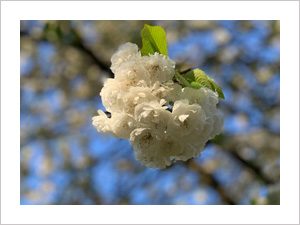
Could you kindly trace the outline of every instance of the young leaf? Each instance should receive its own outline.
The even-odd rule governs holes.
[[[206,87],[210,89],[214,88],[207,78],[206,74],[201,70],[199,69],[195,69],[190,71],[185,74],[184,75],[185,79],[186,79],[191,83],[196,83],[200,84],[198,85],[199,87],[198,88],[202,87]]]
[[[219,98],[224,99],[225,99],[224,93],[223,92],[221,88],[219,88],[221,87],[217,85],[214,81],[214,80],[209,77],[208,78],[208,79],[212,85],[213,86],[213,90],[218,93]]]
[[[142,47],[141,51],[142,55],[146,55],[153,54],[156,52],[167,56],[168,55],[166,33],[162,27],[158,26],[152,26],[145,24],[144,27],[141,32],[142,42]]]
[[[225,99],[224,93],[223,92],[221,88],[215,83],[213,79],[206,75],[205,72],[199,69],[195,69],[193,70],[188,72],[183,75],[184,79],[188,82],[189,82],[191,87],[196,88],[205,87],[210,89],[218,94],[219,98]]]

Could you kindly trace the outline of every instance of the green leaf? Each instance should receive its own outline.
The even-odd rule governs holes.
[[[153,54],[156,52],[167,56],[168,55],[167,44],[166,33],[162,27],[158,26],[152,26],[145,24],[144,27],[141,32],[142,42],[142,47],[141,51],[142,55],[146,55]]]
[[[189,81],[187,81],[177,70],[175,73],[175,77],[178,82],[184,86],[192,87],[192,86]]]
[[[212,85],[213,86],[213,90],[218,93],[219,98],[224,99],[225,99],[224,93],[223,92],[220,86],[217,85],[214,81],[214,80],[208,77],[208,78]]]
[[[197,89],[201,88],[201,84],[197,82],[193,81],[190,83],[191,87],[192,87],[196,89]]]
[[[193,70],[188,72],[183,75],[184,79],[188,82],[189,82],[191,88],[192,87],[198,89],[198,88],[205,87],[210,89],[218,94],[219,98],[225,99],[225,97],[223,92],[221,88],[216,84],[214,80],[207,75],[206,74],[205,72],[199,69],[195,69]],[[183,85],[186,86],[188,85]]]

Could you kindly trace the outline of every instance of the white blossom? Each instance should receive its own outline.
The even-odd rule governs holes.
[[[142,104],[137,105],[135,109],[135,119],[138,123],[138,127],[148,128],[154,130],[156,130],[157,138],[159,139],[164,135],[167,133],[168,125],[170,120],[172,116],[171,112],[168,111],[166,106],[162,105],[166,102],[162,99],[161,102],[154,101],[141,103]]]
[[[108,133],[111,134],[113,133],[110,125],[108,121],[108,117],[106,115],[102,110],[98,110],[98,116],[94,116],[92,119],[92,123],[94,127],[95,126],[98,132]]]
[[[149,128],[138,128],[132,131],[130,136],[130,140],[133,146],[136,158],[143,164],[148,167],[160,168],[164,168],[168,166],[172,163],[176,156],[179,151],[180,154],[180,146],[176,143],[175,139],[169,137],[169,136],[165,135],[161,136],[158,140],[157,130]]]
[[[111,69],[115,76],[113,79],[107,79],[104,84],[100,94],[104,106],[109,113],[110,118],[103,111],[99,110],[97,116],[93,117],[93,124],[99,132],[107,134],[112,134],[120,138],[129,139],[133,147],[134,153],[137,159],[144,165],[148,167],[160,168],[164,168],[172,164],[174,161],[181,160],[185,161],[191,158],[198,156],[203,149],[207,141],[221,132],[223,124],[223,119],[221,113],[217,110],[218,95],[209,89],[205,88],[196,89],[188,87],[183,87],[174,81],[175,67],[175,63],[166,56],[156,53],[154,55],[142,56],[135,44],[127,43],[120,47],[112,57],[111,62],[112,62]]]
[[[170,80],[174,77],[175,71],[175,62],[171,60],[165,56],[157,53],[153,55],[147,56],[143,57],[143,58],[142,62],[145,67],[149,73],[150,77],[150,79],[154,84],[157,81],[161,82],[165,82]]]
[[[120,138],[124,138],[128,139],[130,137],[130,133],[131,133],[135,126],[135,122],[133,118],[129,115],[125,113],[115,113],[111,115],[111,118],[108,118],[106,114],[102,111],[98,110],[99,115],[92,118],[93,120],[93,125],[96,127],[98,131],[102,131],[103,133],[112,134]]]
[[[127,85],[133,86],[137,86],[150,85],[150,77],[149,73],[145,67],[143,65],[140,59],[141,57],[133,60],[127,61],[120,65],[115,71],[115,79],[117,79],[121,81],[126,82]]]
[[[171,80],[163,83],[157,82],[156,81],[152,87],[152,93],[157,97],[161,99],[165,99],[170,102],[174,102],[179,98],[177,97],[181,94],[181,90],[182,88],[179,84],[175,83]]]
[[[190,104],[194,104],[194,103],[202,105],[205,111],[206,110],[211,111],[215,109],[218,102],[218,95],[214,92],[207,88],[194,89],[194,88],[189,87],[185,87],[184,89],[183,87],[179,98],[182,99],[186,99],[188,100]]]
[[[196,104],[189,104],[188,100],[179,100],[174,103],[173,110],[172,114],[174,122],[172,124],[176,127],[172,128],[172,132],[180,132],[181,137],[182,136],[190,136],[194,134],[192,133],[198,133],[199,137],[201,138],[201,137],[200,133],[203,131],[203,127],[205,123],[206,116],[204,111],[200,105]]]
[[[112,66],[111,64],[111,69],[115,74],[116,69],[123,63],[133,58],[139,57],[140,56],[140,52],[138,51],[138,47],[136,44],[130,43],[129,42],[120,46],[115,54],[112,56],[111,60]]]
[[[106,80],[100,93],[101,99],[102,99],[102,103],[106,109],[106,110],[110,112],[117,111],[121,111],[122,109],[122,105],[124,93],[126,93],[127,88],[125,84],[117,80],[109,78],[109,79]]]
[[[124,111],[128,113],[134,113],[134,107],[138,104],[142,102],[149,101],[157,99],[157,97],[152,93],[152,89],[144,85],[138,86],[133,86],[127,85],[126,81],[124,82],[120,81],[117,79],[107,79],[100,93],[101,99],[102,97],[102,102],[106,109],[110,112],[120,112]]]
[[[145,102],[154,101],[152,100],[157,100],[157,97],[152,94],[151,88],[147,87],[130,87],[128,91],[128,92],[123,95],[123,110],[128,113],[130,113],[133,115],[135,108],[138,104]]]

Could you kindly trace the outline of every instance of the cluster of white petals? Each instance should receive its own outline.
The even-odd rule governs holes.
[[[137,159],[147,167],[164,168],[177,160],[181,160],[185,161],[198,155],[202,150],[206,142],[221,132],[223,121],[222,117],[216,106],[218,102],[218,97],[216,93],[206,88],[195,89],[187,87],[184,88],[173,80],[175,73],[175,63],[167,57],[156,53],[154,55],[142,56],[138,49],[137,45],[130,43],[126,43],[120,47],[111,59],[112,64],[111,69],[115,75],[115,79],[107,79],[100,93],[103,104],[110,115],[109,117],[104,111],[98,110],[98,116],[93,117],[93,125],[101,132],[115,135],[116,137],[129,139],[133,147]]]

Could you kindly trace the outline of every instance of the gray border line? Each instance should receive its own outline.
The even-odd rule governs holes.
[[[291,2],[295,1],[299,3],[298,6],[298,21],[300,25],[300,0],[286,0],[286,1],[287,2]],[[0,124],[1,124],[2,117],[1,112],[2,107],[1,106],[1,86],[0,86]],[[4,2],[4,1],[8,2],[10,1],[14,2],[15,1],[19,1],[19,0],[0,0],[0,12],[2,11],[1,4],[2,1]],[[1,37],[2,33],[2,28],[0,23],[0,48],[1,50],[2,41]],[[2,204],[0,202],[0,224],[2,224],[1,219],[2,208]],[[0,143],[1,143],[2,135],[2,128],[0,125]],[[285,1],[281,0],[264,0],[267,1],[274,1],[285,2]],[[1,145],[0,146],[0,163],[2,159],[1,149]],[[252,2],[259,1],[261,0],[247,0],[247,2]],[[2,84],[1,79],[2,75],[0,70],[0,85],[3,85]],[[299,58],[300,48],[300,40],[299,43],[298,56]],[[299,122],[298,131],[299,133],[300,121],[300,113],[299,115]],[[1,54],[0,55],[0,68],[2,63]],[[1,167],[0,165],[0,185],[1,183]],[[0,198],[2,195],[1,184],[0,187]],[[61,1],[59,0],[42,0],[45,1]],[[81,0],[64,0],[67,1],[83,1]],[[300,39],[300,28],[298,31],[298,36]],[[298,88],[298,96],[300,99],[300,92]],[[37,1],[39,0],[32,0],[28,2],[32,2]],[[85,2],[94,1],[98,1],[96,0],[89,0]],[[300,104],[298,107],[299,113],[300,111]],[[158,2],[161,0],[153,0],[153,2],[159,1]],[[299,139],[299,147],[300,145],[300,137]],[[300,168],[298,164],[298,172]],[[300,186],[300,178],[299,180],[299,188]],[[218,0],[210,0],[213,1],[220,1]],[[151,224],[143,224],[146,225],[153,225]],[[300,70],[300,63],[299,65],[299,72]],[[299,197],[300,195],[300,188],[299,190]],[[299,222],[300,220],[300,213],[299,215]],[[46,225],[52,225],[50,224],[43,224]],[[113,1],[118,1],[116,0],[110,0]],[[196,0],[190,0],[193,1],[198,1]],[[235,1],[240,1],[238,0],[232,0]],[[247,225],[252,225],[250,224],[244,224]],[[177,1],[181,1],[179,0],[174,0]],[[114,224],[109,224],[112,225],[116,225]],[[300,87],[300,83],[299,81],[299,85]],[[81,224],[77,224],[75,225],[79,225]],[[165,224],[163,225],[167,225],[169,224]],[[1,21],[2,17],[0,20]],[[300,161],[300,156],[299,159]],[[83,224],[86,225],[88,224]]]

